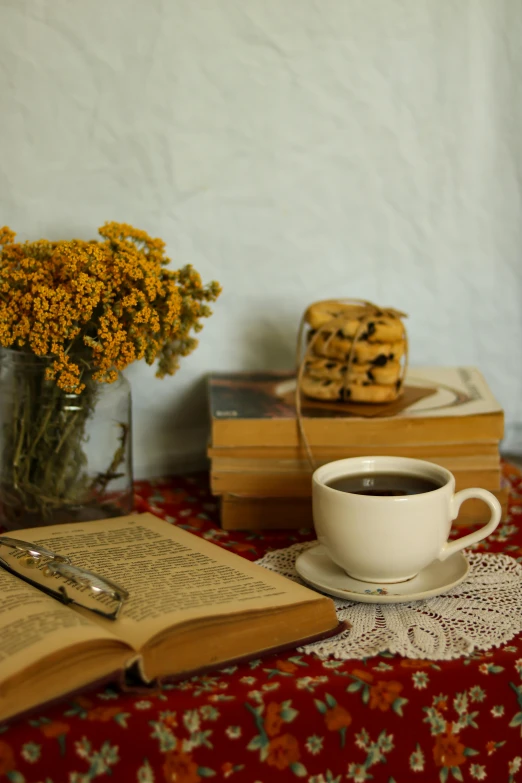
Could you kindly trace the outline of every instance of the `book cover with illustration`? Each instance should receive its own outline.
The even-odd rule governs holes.
[[[301,403],[302,416],[306,418],[377,418],[458,417],[494,413],[502,414],[502,409],[479,370],[473,367],[409,367],[406,376],[403,396],[393,403],[373,405],[339,402],[321,402],[303,397]],[[296,419],[295,398],[296,379],[294,371],[268,372],[252,372],[212,373],[208,379],[210,414],[213,422],[221,420],[284,419]]]

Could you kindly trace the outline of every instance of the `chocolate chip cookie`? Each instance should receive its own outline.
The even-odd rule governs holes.
[[[369,363],[361,364],[354,364],[349,368],[347,362],[341,362],[326,358],[310,357],[305,360],[305,369],[308,376],[320,379],[333,380],[347,380],[347,382],[360,383],[366,381],[379,384],[394,384],[401,376],[401,366],[398,360],[389,360],[382,366]]]
[[[370,318],[363,325],[363,319],[368,317],[368,309],[364,306],[358,306],[345,304],[333,300],[316,303],[309,306],[305,314],[305,320],[314,331],[329,324],[333,319],[338,319],[336,325],[340,333],[345,337],[352,339],[356,336],[362,326],[363,330],[358,339],[371,342],[394,342],[402,339],[404,335],[404,326],[400,319],[387,316],[380,310],[373,312]]]
[[[373,384],[369,382],[349,383],[344,387],[343,382],[327,379],[322,379],[304,375],[301,381],[302,392],[309,398],[327,401],[343,400],[355,402],[376,403],[388,402],[397,399],[401,391],[400,381],[394,384]]]
[[[389,360],[398,360],[403,356],[405,348],[404,340],[379,343],[375,342],[359,341],[354,342],[348,338],[340,330],[333,334],[320,331],[316,336],[313,343],[313,351],[316,355],[337,360],[345,361],[349,359],[352,348],[354,346],[352,362],[359,364],[371,363],[377,366],[384,366]]]

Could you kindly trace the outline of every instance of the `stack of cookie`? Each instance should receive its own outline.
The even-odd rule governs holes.
[[[406,330],[401,319],[405,315],[394,310],[379,308],[369,303],[353,304],[335,300],[315,302],[309,306],[305,314],[305,321],[310,328],[307,335],[308,343],[300,376],[300,387],[305,396],[313,399],[333,401],[338,400],[365,403],[386,403],[396,399],[401,395],[407,347]]]

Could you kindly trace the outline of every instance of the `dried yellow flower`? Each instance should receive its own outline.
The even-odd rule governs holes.
[[[204,303],[216,300],[222,290],[216,281],[204,286],[197,271],[188,265],[176,271],[166,269],[171,260],[165,256],[165,243],[129,225],[111,222],[98,229],[102,240],[50,242],[42,239],[34,242],[16,243],[14,233],[8,227],[0,228],[0,346],[18,348],[55,359],[47,374],[65,391],[80,393],[84,387],[81,376],[86,368],[94,372],[93,379],[103,382],[114,382],[118,371],[143,358],[149,365],[158,362],[158,378],[178,370],[179,357],[189,354],[198,345],[191,333],[202,329],[201,319],[209,316],[212,310]]]

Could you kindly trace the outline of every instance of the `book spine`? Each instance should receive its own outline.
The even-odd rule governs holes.
[[[221,525],[224,530],[276,530],[313,528],[312,507],[311,498],[255,498],[232,495],[224,495],[220,500],[220,511]],[[489,509],[484,503],[477,499],[471,499],[462,506],[458,518],[452,523],[457,528],[470,526],[487,522],[490,514]],[[508,490],[502,489],[494,492],[501,505],[504,519],[507,512]]]
[[[211,490],[214,495],[221,495],[227,493],[236,493],[261,497],[310,497],[312,487],[311,480],[312,470],[308,474],[302,473],[281,472],[277,473],[249,473],[217,472],[212,471],[210,476]],[[459,471],[453,471],[455,477],[457,490],[476,486],[491,490],[500,490],[501,473],[499,468],[495,470]]]
[[[434,455],[442,457],[488,456],[499,455],[499,444],[497,440],[472,443],[455,443],[419,444],[404,446],[400,444],[389,446],[373,446],[374,451],[382,456],[401,456],[421,459],[432,460]],[[306,460],[307,456],[304,446],[299,444],[287,447],[269,446],[227,446],[217,447],[211,444],[207,447],[207,455],[209,459],[220,458],[272,460],[287,459]],[[315,458],[330,461],[350,457],[367,456],[369,447],[366,445],[327,447],[315,447],[313,453]]]
[[[309,475],[311,468],[309,461],[305,459],[257,459],[218,457],[213,457],[211,465],[212,472],[216,474],[247,474],[301,473]],[[493,455],[478,455],[463,457],[456,457],[441,455],[434,455],[427,460],[451,471],[490,470],[500,470],[500,456],[498,452]],[[320,457],[314,451],[315,463],[316,467],[332,462],[331,458]],[[363,456],[370,456],[369,452],[366,451]],[[345,457],[337,457],[342,460]]]
[[[303,419],[303,426],[310,446],[335,447],[364,445],[369,447],[384,446],[450,443],[480,443],[486,441],[497,442],[502,439],[504,431],[504,418],[501,412],[458,417],[409,418],[403,417],[371,419],[350,418],[324,419]],[[296,419],[234,419],[212,420],[212,442],[215,447],[264,446],[297,447],[301,441]]]

